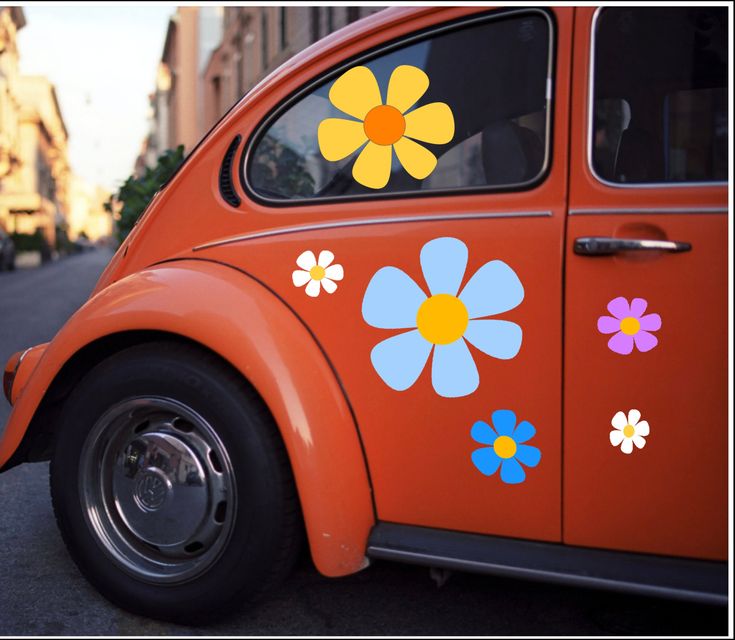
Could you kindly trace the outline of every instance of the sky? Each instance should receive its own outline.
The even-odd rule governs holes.
[[[133,165],[147,131],[148,95],[154,90],[156,69],[162,53],[168,20],[176,6],[147,3],[142,5],[60,6],[29,5],[23,7],[27,23],[18,34],[20,72],[25,75],[45,75],[55,84],[58,99],[69,137],[69,160],[73,171],[89,182],[114,191],[132,172]]]

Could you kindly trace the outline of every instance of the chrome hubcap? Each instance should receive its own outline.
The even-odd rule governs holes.
[[[184,405],[169,398],[146,397],[127,400],[111,408],[95,424],[82,449],[79,482],[84,511],[90,526],[106,553],[125,570],[138,578],[151,582],[181,582],[191,579],[207,570],[221,553],[233,529],[236,497],[233,471],[225,449],[211,426],[200,416]]]

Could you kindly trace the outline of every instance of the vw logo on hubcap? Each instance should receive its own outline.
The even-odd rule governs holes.
[[[163,505],[172,490],[172,486],[169,480],[163,472],[156,468],[146,468],[140,475],[135,485],[134,496],[136,502],[140,508],[146,511],[156,511]]]

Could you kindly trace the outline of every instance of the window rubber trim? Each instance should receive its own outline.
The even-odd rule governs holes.
[[[587,166],[591,174],[597,182],[611,188],[620,189],[664,189],[720,187],[727,186],[728,181],[702,181],[696,182],[692,181],[644,183],[626,183],[614,182],[601,177],[595,169],[593,161],[593,128],[594,124],[593,117],[594,87],[596,52],[596,34],[599,17],[607,8],[622,8],[617,6],[597,7],[592,19],[590,29],[589,74],[587,81],[587,137],[586,152]]]
[[[557,54],[557,25],[551,8],[524,8],[497,9],[469,17],[465,16],[420,30],[409,35],[400,37],[349,58],[321,73],[279,102],[255,128],[244,147],[240,157],[239,174],[241,186],[250,199],[259,204],[276,209],[325,204],[412,198],[426,198],[494,193],[509,193],[532,190],[545,181],[552,167],[555,102],[554,95],[556,88],[554,84]],[[289,199],[269,198],[258,193],[247,179],[252,159],[252,153],[272,124],[299,100],[327,83],[353,65],[368,62],[380,56],[444,33],[483,23],[515,16],[537,14],[547,19],[549,31],[546,80],[546,138],[544,142],[545,155],[541,171],[531,180],[510,185],[468,187],[447,189],[382,192],[342,196]]]

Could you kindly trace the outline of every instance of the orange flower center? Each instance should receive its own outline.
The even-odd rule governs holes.
[[[370,110],[364,120],[364,130],[369,140],[376,144],[385,146],[394,144],[402,137],[405,131],[405,119],[399,110],[389,105],[380,105]]]

